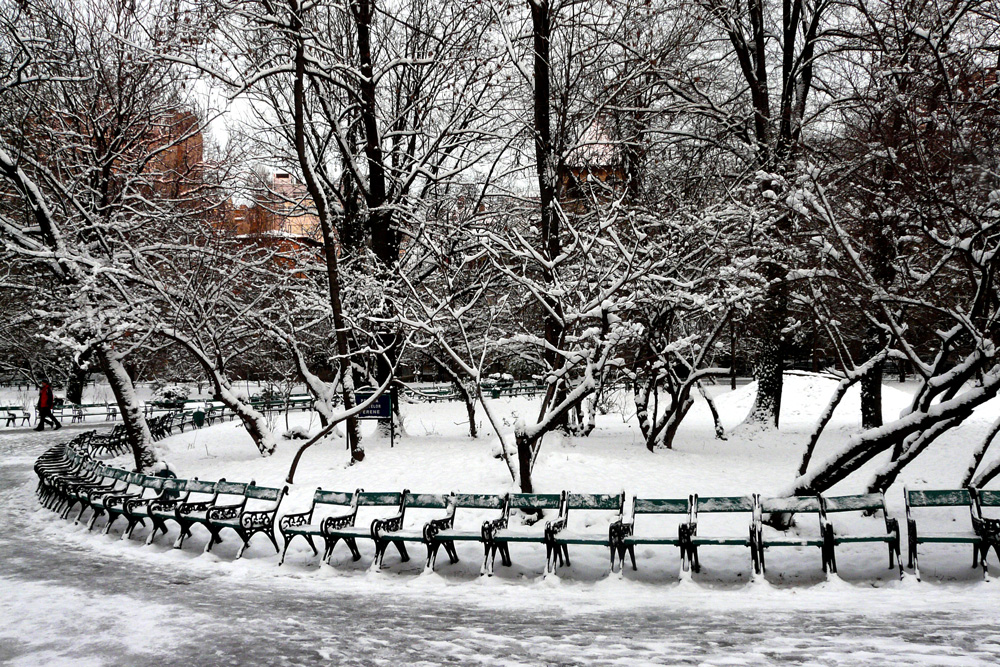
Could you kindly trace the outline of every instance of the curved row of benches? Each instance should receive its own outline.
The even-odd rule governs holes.
[[[504,565],[511,565],[510,543],[536,543],[546,546],[546,573],[569,563],[569,544],[607,548],[612,571],[622,571],[627,556],[636,570],[636,545],[667,545],[679,548],[682,572],[700,571],[699,550],[719,546],[747,547],[755,575],[765,572],[765,549],[785,546],[818,547],[824,572],[837,572],[836,546],[848,543],[886,543],[891,567],[903,575],[899,521],[887,514],[883,494],[767,498],[756,494],[742,497],[630,498],[625,494],[438,494],[315,490],[309,511],[278,514],[288,490],[241,482],[189,480],[126,471],[106,465],[89,454],[104,449],[104,437],[88,433],[48,450],[34,466],[39,478],[38,493],[43,504],[67,517],[75,510],[77,523],[90,509],[89,530],[101,516],[106,517],[105,534],[120,517],[128,522],[121,539],[129,539],[137,526],[149,524],[148,545],[173,522],[179,531],[173,547],[180,548],[196,524],[204,526],[210,535],[204,551],[210,551],[228,528],[240,537],[239,559],[255,534],[264,534],[280,554],[279,566],[296,536],[304,539],[318,556],[318,541],[323,545],[322,560],[328,562],[337,544],[343,540],[355,560],[361,559],[358,540],[371,540],[375,549],[372,569],[379,570],[389,545],[396,547],[403,561],[408,561],[407,542],[426,547],[426,569],[433,569],[441,546],[454,564],[458,559],[455,542],[479,542],[485,550],[481,573],[491,575],[498,552]],[[967,543],[973,545],[973,566],[986,569],[986,555],[992,547],[1000,558],[1000,521],[983,516],[983,507],[1000,507],[1000,492],[970,489],[940,491],[906,490],[909,565],[919,578],[917,544],[937,542]],[[966,532],[926,533],[917,531],[915,508],[968,506],[972,524]],[[845,512],[882,513],[884,521],[878,530],[856,534],[838,533],[830,517]],[[784,514],[814,515],[820,530],[811,536],[768,529],[764,518]],[[746,533],[711,532],[700,524],[701,517],[715,514],[743,514],[747,520]],[[356,525],[360,507],[385,508],[385,515],[366,525]],[[421,524],[406,524],[407,510],[438,510],[441,514]],[[515,510],[533,518],[555,510],[556,519],[516,525],[510,518]],[[674,516],[676,533],[656,528],[650,516]],[[590,521],[594,512],[609,512],[609,523],[592,529]],[[481,522],[482,512],[497,512],[492,518]]]

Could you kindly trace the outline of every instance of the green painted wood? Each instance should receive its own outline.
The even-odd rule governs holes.
[[[247,488],[244,494],[247,498],[268,501],[276,501],[280,497],[281,489],[270,487],[265,487],[252,485]]]
[[[691,543],[695,545],[709,545],[732,546],[745,546],[750,544],[749,537],[706,537],[692,536]]]
[[[473,494],[454,494],[454,500],[456,507],[488,509],[498,509],[502,508],[504,500],[504,495]]]
[[[737,512],[752,511],[754,506],[752,497],[748,496],[741,496],[739,497],[699,497],[697,501],[697,510],[701,513],[732,512]]]
[[[449,496],[441,494],[416,494],[412,493],[407,495],[407,507],[421,509],[439,509],[447,507]]]
[[[561,498],[559,494],[512,494],[510,497],[510,504],[512,508],[519,509],[559,509]]]
[[[591,510],[618,510],[621,506],[621,494],[572,494],[568,494],[567,502],[569,509]]]
[[[888,535],[858,536],[851,536],[835,537],[834,541],[836,544],[847,543],[885,542],[892,541],[896,537],[886,534]]]
[[[936,507],[969,505],[971,502],[971,497],[967,489],[953,489],[951,490],[907,490],[907,501],[910,507]]]
[[[680,542],[679,538],[674,538],[662,536],[626,536],[623,540],[625,544],[632,544],[636,545],[641,544],[646,544],[655,545],[662,544],[679,546]]]
[[[216,484],[216,492],[221,495],[239,495],[241,496],[245,494],[249,486],[247,483],[229,482],[221,482],[221,481]]]
[[[646,498],[636,498],[634,502],[634,512],[637,514],[686,514],[689,510],[689,499]]]
[[[820,512],[820,503],[818,497],[812,496],[791,496],[793,497],[760,498],[761,511],[765,513],[778,512],[788,512],[795,513]]]
[[[345,505],[350,505],[355,494],[347,492],[328,491],[321,489],[317,489],[314,494],[313,501],[316,504]]]
[[[860,511],[883,508],[883,498],[881,494],[875,493],[870,494],[865,494],[838,496],[823,496],[827,512]]]
[[[985,507],[996,507],[1000,506],[1000,491],[988,490],[980,490],[978,493],[980,504]]]
[[[359,495],[358,504],[364,506],[373,506],[396,505],[400,503],[401,494],[397,492],[364,492]]]
[[[215,490],[217,482],[205,481],[192,479],[187,481],[186,490],[194,493],[211,494],[215,493]]]
[[[924,543],[977,543],[981,541],[979,537],[975,535],[920,535],[919,532],[917,542]]]

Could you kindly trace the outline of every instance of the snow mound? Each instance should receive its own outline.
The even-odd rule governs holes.
[[[828,375],[802,372],[786,372],[783,376],[783,383],[780,418],[781,427],[814,424],[831,399],[840,381]],[[733,416],[742,415],[741,420],[750,412],[757,394],[757,385],[755,381],[720,396],[715,400],[721,413]],[[848,391],[841,401],[834,415],[833,423],[856,424],[860,422],[860,386],[856,383]],[[883,414],[887,420],[892,419],[910,404],[911,394],[886,384],[882,388]]]

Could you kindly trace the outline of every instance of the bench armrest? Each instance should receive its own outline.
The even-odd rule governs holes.
[[[388,518],[373,520],[371,526],[371,534],[376,540],[380,534],[394,532],[401,530],[404,516],[404,512],[400,512],[393,516]]]
[[[453,528],[454,522],[454,510],[448,516],[430,521],[425,525],[423,531],[424,541],[428,543],[432,542],[441,531]]]
[[[546,541],[551,541],[555,535],[564,530],[567,524],[567,518],[565,517],[560,517],[552,521],[547,521],[544,533]]]
[[[321,532],[324,534],[329,534],[334,530],[353,526],[356,518],[356,510],[347,514],[333,517],[328,517],[321,523]]]
[[[243,528],[250,530],[266,529],[273,525],[277,507],[270,510],[266,510],[244,511],[240,521]]]
[[[144,505],[148,507],[154,502],[165,499],[161,496],[153,496],[149,497],[142,497],[125,499],[123,509],[126,514],[133,512],[138,508]]]
[[[177,509],[177,513],[181,515],[191,514],[195,512],[206,511],[215,507],[214,501],[203,501],[201,502],[193,502],[195,503],[186,502],[180,505]]]
[[[206,517],[207,521],[231,519],[239,517],[243,508],[242,504],[222,506],[215,506],[211,507],[207,510]]]
[[[116,494],[105,497],[104,502],[105,508],[109,509],[124,505],[127,500],[134,498],[139,494]]]
[[[609,525],[609,544],[614,546],[623,544],[625,538],[633,534],[634,523],[625,522],[621,517]]]
[[[291,527],[308,525],[312,518],[313,514],[313,510],[311,508],[309,511],[300,513],[293,513],[285,514],[279,521],[279,530],[283,530]]]
[[[154,512],[158,511],[163,512],[174,512],[183,502],[183,500],[178,498],[166,498],[164,499],[156,499],[150,503],[149,512]]]

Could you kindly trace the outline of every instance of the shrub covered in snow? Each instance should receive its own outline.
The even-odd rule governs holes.
[[[286,440],[307,440],[310,438],[310,434],[306,428],[301,426],[296,426],[285,431],[282,437]]]
[[[176,384],[171,384],[158,389],[154,393],[152,399],[152,403],[156,405],[167,406],[178,406],[183,405],[190,395],[190,389],[184,385]]]

